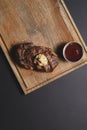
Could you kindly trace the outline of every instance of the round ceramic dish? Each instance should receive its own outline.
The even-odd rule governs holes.
[[[79,43],[75,42],[74,43],[73,41],[68,43],[64,46],[63,51],[63,56],[66,61],[73,62],[77,62],[77,61],[81,60],[81,59],[83,55],[83,48]]]

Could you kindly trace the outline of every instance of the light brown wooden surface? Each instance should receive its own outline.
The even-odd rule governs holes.
[[[17,78],[25,94],[29,93],[40,87],[45,85],[54,80],[74,70],[85,64],[87,60],[86,47],[83,40],[72,19],[63,1],[64,0],[0,0],[0,32],[1,36],[0,41],[1,47]],[[45,73],[28,70],[18,67],[17,65],[12,62],[9,54],[10,50],[13,45],[25,42],[30,42],[28,41],[32,41],[35,45],[39,45],[51,47],[54,51],[61,45],[70,41],[76,41],[81,43],[84,49],[84,53],[83,57],[79,62],[75,63],[69,63],[65,62],[59,58],[59,64],[57,68],[51,73]]]

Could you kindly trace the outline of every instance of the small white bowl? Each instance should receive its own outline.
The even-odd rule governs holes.
[[[68,43],[64,46],[63,51],[63,56],[66,61],[72,62],[76,62],[80,60],[81,60],[81,59],[83,56],[83,48],[80,43],[73,41]]]

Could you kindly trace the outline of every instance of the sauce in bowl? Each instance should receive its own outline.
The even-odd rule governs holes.
[[[63,55],[66,61],[75,62],[79,61],[82,57],[83,55],[83,49],[81,45],[79,43],[75,42],[70,42],[66,44],[63,49]]]

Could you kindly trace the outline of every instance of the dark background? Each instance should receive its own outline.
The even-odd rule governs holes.
[[[61,78],[44,87],[41,88],[24,97],[24,95],[6,59],[1,49],[0,50],[0,130],[87,130],[87,66],[85,66]],[[82,35],[86,43],[87,41],[87,0],[65,0],[66,3]]]

